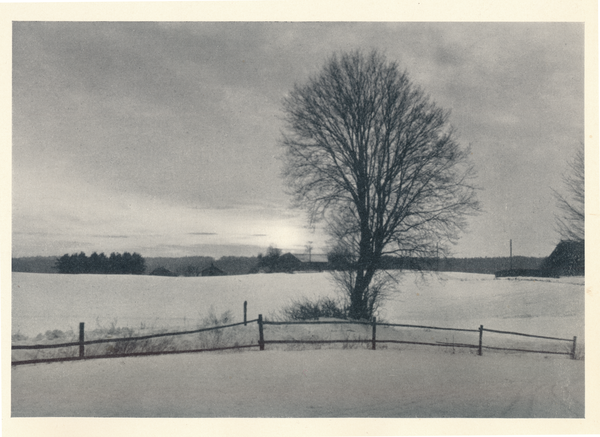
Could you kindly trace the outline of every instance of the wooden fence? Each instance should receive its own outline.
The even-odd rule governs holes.
[[[371,349],[375,350],[378,343],[412,344],[433,346],[450,347],[457,347],[478,349],[478,355],[482,355],[483,349],[539,353],[549,354],[568,355],[575,359],[577,337],[575,336],[571,339],[534,335],[522,333],[488,329],[480,325],[479,329],[446,328],[430,326],[402,324],[388,323],[377,323],[375,318],[370,322],[348,321],[311,321],[289,322],[280,322],[262,321],[262,316],[259,316],[259,323],[270,325],[314,324],[355,324],[368,325],[372,327],[372,334],[371,339],[355,340],[342,339],[338,340],[275,340],[265,341],[261,328],[260,341],[262,351],[265,344],[281,344],[304,343],[315,344],[338,343],[371,343]],[[405,340],[377,340],[376,336],[377,326],[383,326],[437,330],[479,333],[479,341],[478,345],[450,342],[421,342]],[[570,352],[561,352],[514,348],[503,348],[483,345],[483,331],[501,334],[513,335],[572,343]]]
[[[125,342],[133,342],[168,336],[173,336],[186,335],[218,330],[258,322],[258,319],[231,324],[186,331],[163,333],[143,336],[92,340],[85,341],[84,323],[79,323],[79,341],[75,342],[55,344],[29,345],[13,345],[11,350],[36,350],[52,348],[75,347],[79,347],[79,352],[78,356],[12,361],[11,365],[18,365],[40,363],[60,362],[86,359],[127,357],[190,353],[251,348],[260,346],[258,344],[244,345],[239,345],[222,347],[168,351],[157,351],[107,354],[87,356],[85,354],[85,346],[95,344]]]
[[[483,349],[537,353],[567,355],[575,360],[577,337],[568,339],[489,329],[485,328],[481,324],[478,329],[445,328],[441,327],[390,323],[378,323],[374,317],[371,322],[363,321],[267,321],[260,315],[255,320],[246,320],[245,314],[243,322],[188,331],[165,333],[134,337],[103,339],[85,341],[84,323],[79,324],[79,341],[70,343],[31,345],[13,345],[11,350],[36,350],[52,348],[73,347],[79,347],[79,356],[12,361],[12,365],[71,361],[96,358],[111,358],[204,352],[243,349],[258,347],[260,351],[265,350],[265,345],[272,344],[314,344],[353,343],[370,343],[371,349],[375,350],[378,344],[388,343],[467,348],[478,349],[478,355],[482,355]],[[86,356],[85,351],[85,346],[94,344],[107,343],[113,343],[127,341],[132,342],[161,337],[194,334],[249,324],[257,322],[259,335],[258,344],[236,345],[232,346],[196,349],[107,354]],[[272,325],[366,325],[371,327],[371,338],[361,339],[310,340],[265,340],[265,326]],[[448,342],[427,342],[387,339],[377,339],[377,326],[381,326],[433,330],[479,333],[479,344],[472,344]],[[569,352],[564,352],[484,346],[483,341],[483,331],[498,334],[519,336],[571,343]]]

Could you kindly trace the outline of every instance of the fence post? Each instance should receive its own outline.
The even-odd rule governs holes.
[[[576,349],[576,344],[577,336],[574,336],[573,339],[573,343],[571,357],[573,359],[575,359]]]
[[[263,325],[263,321],[262,314],[259,314],[258,318],[259,334],[259,347],[260,351],[264,351],[264,342]]]
[[[84,358],[84,322],[80,322],[79,327],[79,358],[82,359]]]
[[[244,301],[243,307],[244,317],[244,326],[247,326],[247,301]]]
[[[376,350],[376,317],[373,317],[372,324],[372,350]]]
[[[479,344],[478,355],[482,356],[482,343],[483,329],[483,325],[480,325],[479,330]]]

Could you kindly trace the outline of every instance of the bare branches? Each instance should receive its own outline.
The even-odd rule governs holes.
[[[343,246],[356,257],[351,278],[339,282],[345,287],[349,287],[351,316],[363,317],[376,306],[369,299],[380,299],[382,287],[375,279],[379,261],[383,253],[426,252],[441,241],[453,241],[464,224],[463,216],[479,209],[471,183],[474,173],[466,154],[453,139],[453,132],[448,123],[449,113],[437,107],[421,89],[414,86],[396,64],[374,51],[368,54],[357,52],[332,56],[321,72],[302,86],[297,85],[284,101],[287,129],[281,143],[285,150],[285,177],[298,205],[307,209],[312,221],[324,220],[336,244]]]
[[[577,150],[573,159],[569,164],[569,169],[563,179],[569,198],[567,198],[555,191],[554,193],[558,206],[561,211],[561,216],[556,218],[558,231],[563,240],[583,241],[585,237],[585,176],[584,147],[582,143]]]

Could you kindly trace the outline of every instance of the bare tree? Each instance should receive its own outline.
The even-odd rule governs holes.
[[[569,164],[569,168],[563,179],[569,197],[567,198],[555,191],[554,194],[561,213],[556,219],[559,234],[563,240],[583,241],[585,237],[585,178],[584,147],[583,142],[577,150],[573,159]]]
[[[382,256],[392,254],[417,257],[435,256],[437,241],[453,242],[465,224],[464,215],[479,209],[472,183],[474,171],[468,160],[468,152],[455,143],[453,130],[448,123],[449,113],[437,107],[420,88],[414,86],[396,64],[374,51],[368,54],[357,52],[333,55],[320,72],[303,85],[296,85],[284,102],[286,127],[281,142],[284,148],[285,176],[297,203],[308,211],[311,225],[323,219],[335,245],[352,254],[351,272],[343,274],[340,280],[349,299],[349,316],[354,319],[371,318],[385,288],[377,274]]]

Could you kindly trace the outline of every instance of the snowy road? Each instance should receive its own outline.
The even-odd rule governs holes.
[[[421,351],[365,350],[322,350],[250,352],[221,354],[193,354],[139,358],[111,359],[17,367],[12,369],[12,417],[326,417],[423,418],[448,417],[495,418],[563,418],[584,416],[584,361],[574,361],[567,358],[530,355],[488,353],[481,357],[467,353],[454,354],[425,348]]]

